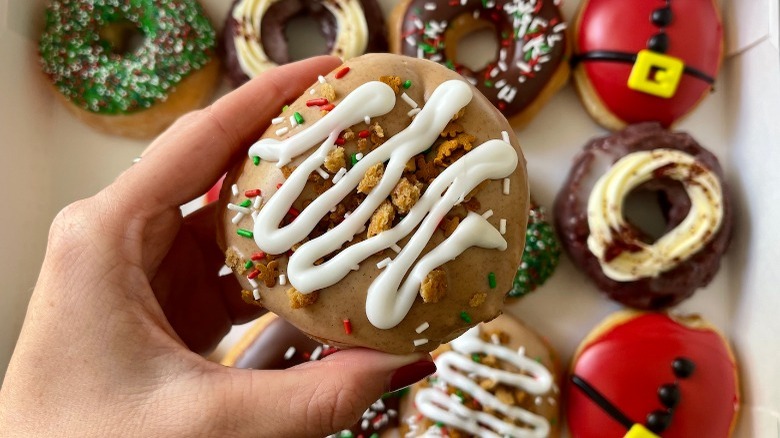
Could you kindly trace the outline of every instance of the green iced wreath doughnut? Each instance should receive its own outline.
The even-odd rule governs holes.
[[[558,264],[561,253],[561,247],[555,235],[553,226],[547,221],[544,209],[532,200],[530,208],[528,225],[526,231],[526,240],[524,253],[513,283],[513,287],[506,296],[513,298],[519,298],[533,291],[544,283],[554,272]]]

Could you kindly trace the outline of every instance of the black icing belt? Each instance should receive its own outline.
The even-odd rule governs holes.
[[[613,404],[603,395],[586,381],[577,375],[573,375],[571,378],[572,383],[583,392],[586,396],[592,400],[611,417],[621,424],[629,431],[635,423],[628,418],[624,413]]]
[[[576,54],[572,56],[571,63],[574,68],[579,62],[598,61],[619,62],[632,64],[636,62],[637,58],[637,54],[613,51],[591,51],[580,54]],[[685,65],[684,69],[684,73],[704,81],[710,85],[714,85],[715,79],[703,72],[690,66]]]

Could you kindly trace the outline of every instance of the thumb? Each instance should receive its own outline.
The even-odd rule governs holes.
[[[348,428],[355,424],[366,409],[386,392],[394,391],[410,385],[435,372],[436,367],[429,354],[414,354],[402,356],[391,355],[367,349],[349,349],[332,354],[322,360],[308,363],[282,371],[270,371],[230,369],[219,375],[220,393],[225,394],[224,423],[216,428],[236,432],[240,436],[268,436],[323,437]]]

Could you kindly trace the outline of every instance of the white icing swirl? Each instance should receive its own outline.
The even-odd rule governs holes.
[[[233,8],[232,15],[239,25],[233,40],[236,50],[237,57],[242,70],[251,78],[277,65],[267,57],[260,40],[262,19],[269,7],[280,0],[242,0]],[[368,28],[363,10],[359,0],[323,0],[322,4],[335,18],[338,31],[330,54],[346,59],[358,56],[365,52],[368,40]]]
[[[341,251],[325,263],[315,265],[316,261],[338,250],[360,232],[376,209],[390,194],[402,177],[406,163],[434,143],[453,116],[473,99],[471,88],[461,80],[451,80],[440,85],[432,94],[425,106],[408,127],[389,139],[358,162],[332,187],[313,200],[292,223],[279,228],[287,212],[303,190],[310,174],[322,164],[342,130],[362,120],[365,115],[373,117],[390,112],[396,103],[395,94],[389,86],[380,82],[369,82],[355,89],[332,111],[305,130],[285,140],[263,139],[250,148],[249,155],[284,164],[324,139],[324,143],[298,166],[258,215],[254,228],[254,237],[259,249],[272,254],[283,253],[306,238],[326,214],[354,190],[370,167],[386,162],[384,175],[359,206],[337,226],[326,233],[301,245],[290,258],[286,271],[291,284],[302,293],[309,293],[336,284],[368,257],[394,245],[415,231],[406,246],[369,287],[366,308],[368,319],[378,328],[389,329],[401,322],[412,306],[420,284],[430,271],[456,257],[471,246],[503,250],[508,245],[499,232],[478,214],[470,214],[450,237],[412,266],[427,245],[443,217],[483,180],[505,178],[513,173],[518,163],[517,153],[510,144],[502,140],[490,140],[478,146],[451,165],[432,181],[421,198],[398,225]]]
[[[605,275],[616,281],[632,281],[642,278],[654,277],[673,268],[699,251],[712,239],[719,228],[723,217],[722,189],[718,177],[711,171],[689,154],[674,149],[657,149],[649,151],[634,152],[621,158],[596,182],[588,201],[588,224],[591,231],[587,241],[589,250],[597,257]],[[656,172],[662,172],[662,176],[682,182],[691,202],[689,213],[680,224],[652,244],[645,243],[620,231],[630,229],[623,215],[623,203],[628,194],[638,186],[654,178]],[[616,245],[633,247],[608,260],[610,248]]]
[[[550,425],[546,418],[516,406],[508,405],[483,388],[472,378],[467,376],[475,375],[517,388],[527,393],[539,396],[547,393],[552,389],[553,377],[549,370],[540,363],[506,347],[485,342],[480,338],[479,327],[474,327],[457,339],[451,342],[452,351],[445,352],[436,359],[437,371],[436,376],[444,382],[465,392],[476,400],[483,406],[500,413],[509,418],[520,421],[529,426],[521,427],[500,419],[486,412],[473,410],[454,399],[448,393],[436,388],[425,388],[418,391],[415,398],[415,404],[420,413],[430,419],[462,430],[480,437],[499,438],[504,436],[541,438],[549,435]],[[469,356],[476,353],[493,356],[518,368],[522,373],[510,372],[490,367],[475,361]]]

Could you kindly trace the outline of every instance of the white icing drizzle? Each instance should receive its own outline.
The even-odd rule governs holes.
[[[481,387],[473,379],[466,376],[475,375],[517,388],[531,395],[542,395],[549,392],[553,385],[553,377],[549,370],[539,363],[519,353],[501,345],[484,342],[480,337],[478,325],[450,343],[453,350],[441,354],[436,360],[438,379],[467,393],[482,405],[529,426],[521,427],[505,421],[485,412],[472,410],[457,400],[453,400],[446,392],[436,388],[424,388],[416,393],[415,403],[419,412],[430,419],[462,430],[480,437],[499,438],[504,436],[541,438],[547,437],[550,431],[550,425],[547,419],[524,409],[501,402],[497,397]],[[493,356],[520,369],[523,373],[510,372],[490,367],[472,360],[471,354],[480,353]]]
[[[329,113],[308,128],[285,140],[263,139],[250,148],[250,155],[283,165],[325,139],[321,146],[300,164],[260,212],[254,225],[254,237],[258,247],[267,253],[280,255],[306,238],[322,218],[356,188],[368,169],[377,163],[387,162],[383,177],[358,207],[337,226],[326,233],[301,245],[290,258],[287,269],[289,282],[300,292],[306,294],[335,284],[371,255],[393,246],[413,232],[407,244],[369,287],[366,305],[367,318],[378,328],[389,329],[401,322],[411,308],[422,281],[433,269],[453,259],[472,246],[504,250],[508,245],[497,230],[478,214],[470,213],[450,237],[415,263],[436,230],[439,223],[456,203],[484,180],[505,178],[513,173],[518,163],[517,153],[511,145],[501,140],[490,140],[478,146],[451,165],[432,181],[424,194],[398,225],[341,251],[325,263],[316,266],[316,261],[339,249],[361,231],[376,209],[389,195],[400,179],[408,160],[430,147],[454,115],[472,99],[472,89],[463,81],[451,80],[440,85],[433,93],[423,109],[407,128],[389,139],[358,162],[332,187],[312,201],[291,224],[279,228],[286,214],[305,186],[309,175],[318,168],[333,147],[338,134],[344,129],[360,122],[366,113],[374,117],[390,112],[396,103],[395,94],[389,86],[380,82],[370,82],[357,88]]]
[[[275,3],[281,0],[242,0],[233,8],[232,16],[238,23],[238,28],[233,40],[236,50],[237,58],[243,71],[251,78],[276,65],[266,54],[260,40],[262,19],[267,10]],[[359,0],[330,0],[321,3],[335,18],[338,31],[330,55],[340,56],[344,60],[364,54],[368,41],[368,27],[363,9]]]
[[[712,239],[719,228],[723,217],[722,189],[718,177],[689,154],[674,149],[657,149],[649,151],[635,152],[622,157],[596,182],[588,201],[588,224],[591,231],[587,241],[589,250],[597,257],[605,275],[616,281],[632,281],[642,278],[653,277],[673,268],[699,251]],[[690,199],[691,205],[688,215],[680,224],[652,244],[648,244],[637,239],[616,236],[616,230],[624,230],[629,227],[623,215],[623,203],[628,194],[638,186],[652,179],[656,170],[663,169],[663,176],[681,181]],[[624,251],[610,261],[606,260],[607,250],[618,238],[640,249],[633,251]]]

